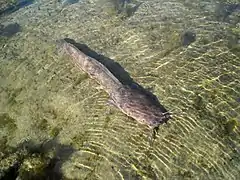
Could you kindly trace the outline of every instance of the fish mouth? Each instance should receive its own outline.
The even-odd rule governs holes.
[[[167,121],[171,119],[171,114],[168,112],[167,112],[163,114],[163,116],[155,120],[150,121],[149,126],[153,128],[155,128],[164,123],[165,123],[169,122]]]

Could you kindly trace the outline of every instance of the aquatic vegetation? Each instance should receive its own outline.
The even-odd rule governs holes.
[[[231,47],[230,51],[238,56],[240,56],[240,44],[237,44],[229,46]]]
[[[21,160],[20,161],[20,157],[15,153],[11,153],[13,154],[9,154],[9,156],[1,158],[0,165],[0,179],[16,179],[18,172],[19,165]]]
[[[195,98],[193,100],[193,106],[198,110],[203,110],[203,108],[205,108],[204,104],[204,100],[202,96],[201,95],[196,93]]]
[[[4,9],[9,6],[14,4],[18,1],[16,0],[1,0],[0,3],[0,12],[4,10],[2,9]]]
[[[0,16],[3,15],[11,14],[12,13],[18,10],[34,3],[35,0],[10,0],[10,1],[4,9],[0,9]]]
[[[43,120],[39,120],[39,123],[37,125],[38,128],[43,131],[47,129],[48,127],[48,123],[46,119],[41,119]]]
[[[84,75],[79,76],[75,81],[73,84],[73,88],[75,88],[84,80],[88,78],[88,75],[86,74],[82,74]]]
[[[240,31],[239,24],[234,25],[233,27],[229,27],[229,31],[228,46],[231,52],[235,54],[237,55],[235,56],[240,56]]]
[[[49,162],[48,161],[50,160],[42,158],[40,155],[36,154],[33,155],[24,159],[19,169],[19,176],[24,179],[33,179],[37,177],[44,177],[45,173],[45,171],[44,171],[47,167]]]
[[[14,119],[10,117],[8,113],[1,113],[0,116],[0,128],[2,133],[4,128],[5,129],[6,129],[7,134],[10,136],[17,128],[16,123],[15,125],[15,121]]]
[[[15,89],[11,91],[8,92],[9,96],[8,100],[8,104],[12,105],[16,103],[16,102],[15,98],[21,93],[22,89],[23,88],[19,88]]]
[[[181,177],[184,179],[192,179],[194,176],[192,171],[188,170],[181,170],[183,169],[179,170],[178,174],[180,178]]]
[[[39,144],[37,144],[30,140],[24,142],[20,144],[13,150],[7,154],[6,153],[2,159],[1,157],[0,166],[0,179],[62,179],[62,174],[61,174],[59,165],[70,157],[74,150],[71,146],[63,145],[59,144],[56,139],[52,139]],[[57,169],[56,166],[57,162],[58,164]],[[64,158],[61,157],[64,156]]]
[[[6,37],[10,37],[21,31],[21,26],[17,23],[12,23],[10,24],[9,24],[5,26],[1,24],[0,27],[0,36]]]
[[[9,137],[7,133],[5,134],[7,135],[0,135],[0,162],[1,160],[1,159],[5,158],[6,155],[11,154],[14,148],[9,146],[8,143],[8,141]],[[1,178],[1,168],[0,170],[0,180]],[[2,134],[2,129],[0,129],[0,130]]]
[[[121,14],[123,18],[129,17],[133,15],[137,11],[139,7],[142,3],[143,2],[139,2],[131,0],[111,0],[111,1],[114,5],[115,11],[118,13],[116,14]]]
[[[50,132],[50,136],[54,138],[55,137],[60,133],[61,129],[60,127],[55,127],[51,129]]]
[[[225,125],[225,129],[228,134],[232,133],[237,127],[238,126],[238,122],[237,119],[231,119],[227,121]]]
[[[232,33],[239,37],[240,37],[240,28],[238,27],[234,27],[232,28],[231,29]]]

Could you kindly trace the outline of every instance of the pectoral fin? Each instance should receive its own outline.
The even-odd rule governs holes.
[[[117,107],[116,103],[111,99],[108,99],[107,104],[114,107]]]

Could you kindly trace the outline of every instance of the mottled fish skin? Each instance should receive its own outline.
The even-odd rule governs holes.
[[[169,119],[169,114],[162,111],[161,107],[157,104],[153,102],[151,98],[140,90],[136,88],[132,88],[128,86],[122,84],[109,70],[97,60],[88,56],[82,52],[76,47],[72,44],[62,39],[57,41],[58,47],[62,51],[67,54],[71,57],[74,64],[79,68],[86,72],[89,76],[97,81],[109,95],[113,101],[113,102],[122,112],[138,121],[143,124],[147,124],[151,128],[157,127],[161,124],[165,122]]]
[[[69,43],[64,40],[58,40],[58,46],[60,46],[63,51],[72,57],[72,61],[76,66],[84,71],[92,78],[98,81],[99,84],[103,86],[106,92],[111,96],[111,94],[117,91],[122,85],[120,81],[109,71],[106,67],[96,60],[86,55],[73,45]]]
[[[161,124],[167,122],[170,118],[170,114],[167,112],[163,112],[161,107],[152,100],[149,96],[138,89],[133,89],[127,86],[125,86],[117,90],[119,91],[115,93],[111,97],[115,104],[122,112],[138,121],[138,122],[142,124],[146,124],[150,127],[153,128],[157,127]]]

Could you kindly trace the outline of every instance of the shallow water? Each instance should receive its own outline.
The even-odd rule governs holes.
[[[22,30],[10,37],[0,36],[0,133],[1,152],[0,177],[6,176],[17,162],[17,170],[22,173],[15,175],[27,178],[34,176],[46,177],[61,176],[65,179],[239,179],[240,163],[240,106],[238,100],[240,96],[240,79],[239,42],[240,33],[239,10],[233,7],[231,12],[226,4],[215,1],[150,0],[143,2],[132,15],[117,12],[114,0],[86,0],[65,6],[55,0],[37,0],[34,3],[0,18],[0,24],[18,23]],[[131,76],[137,82],[154,93],[165,107],[173,113],[173,118],[166,124],[161,125],[155,138],[151,139],[151,131],[145,126],[138,123],[107,104],[108,96],[95,81],[89,78],[85,73],[73,66],[69,58],[61,54],[56,47],[55,40],[68,37],[86,45],[93,50],[119,63]],[[184,40],[186,32],[197,35]],[[25,157],[19,161],[19,152]]]

